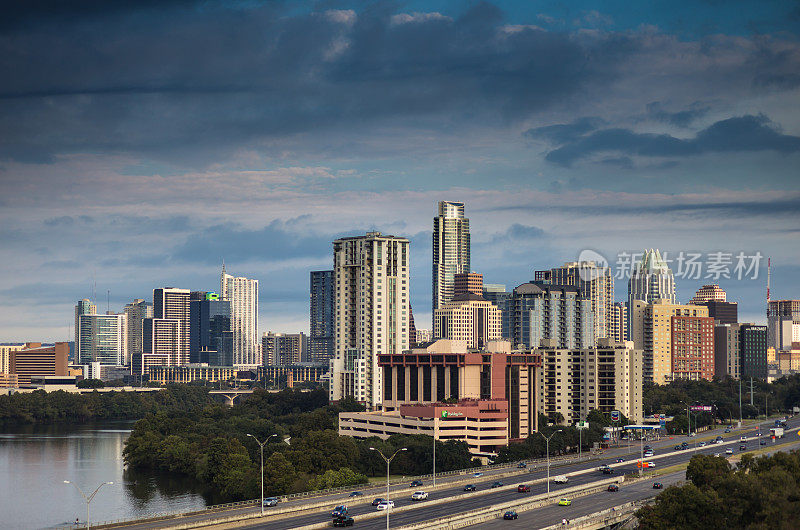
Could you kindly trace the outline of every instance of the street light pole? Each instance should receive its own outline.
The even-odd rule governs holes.
[[[434,431],[433,442],[433,471],[432,478],[433,486],[435,489],[436,471],[436,442],[435,433]]]
[[[113,485],[113,482],[104,482],[99,485],[94,491],[91,495],[87,496],[76,483],[67,480],[62,481],[66,484],[72,484],[76,488],[86,501],[87,506],[87,510],[86,529],[89,530],[90,528],[90,504],[93,499],[100,489],[105,485]]]
[[[743,422],[742,409],[742,381],[740,377],[739,382],[739,400],[740,420],[738,426],[740,429],[741,427]]]
[[[386,529],[389,530],[389,515],[390,507],[388,503],[389,501],[389,488],[390,466],[391,462],[399,452],[408,450],[404,447],[397,450],[392,456],[387,458],[380,450],[370,447],[369,450],[378,452],[382,458],[386,461],[387,467],[387,480],[386,484],[387,494],[386,500],[387,504],[386,513]]]
[[[549,497],[550,491],[550,471],[549,448],[549,443],[553,436],[558,433],[562,432],[564,430],[560,429],[550,434],[549,438],[540,432],[538,433],[545,438],[546,442],[547,467],[547,493]]]
[[[277,436],[277,434],[273,434],[266,438],[263,443],[258,440],[254,435],[248,433],[247,436],[253,438],[259,446],[260,448],[261,474],[261,506],[260,511],[262,517],[264,514],[264,479],[263,450],[264,446],[268,443],[271,438]]]

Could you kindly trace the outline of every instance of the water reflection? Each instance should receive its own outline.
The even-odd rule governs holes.
[[[131,422],[105,422],[79,425],[30,425],[11,428],[0,426],[0,508],[3,528],[27,529],[44,528],[73,523],[77,517],[84,523],[86,510],[85,501],[72,486],[64,484],[64,480],[71,480],[88,494],[102,482],[113,481],[114,485],[103,487],[91,505],[93,522],[140,517],[158,513],[199,509],[207,505],[201,487],[186,478],[177,477],[168,473],[135,473],[125,469],[122,454],[124,443],[130,433]]]

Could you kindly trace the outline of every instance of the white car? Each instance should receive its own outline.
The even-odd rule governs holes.
[[[716,458],[721,457],[721,454],[719,453],[715,453],[714,456]]]
[[[733,454],[733,450],[731,448],[727,448],[729,449],[726,449],[725,454],[727,455],[731,455]]]
[[[741,436],[740,438],[740,442],[746,442],[747,440],[748,439],[744,436]]]
[[[483,475],[483,473],[481,472],[477,472],[476,474],[475,472],[473,476],[476,478],[482,477]]]
[[[648,468],[653,467],[655,467],[655,463],[651,461],[649,462],[645,462],[645,463]]]
[[[378,503],[377,510],[381,511],[386,510],[392,508],[394,508],[394,501],[388,500],[390,501],[384,501],[379,504]]]
[[[424,500],[428,498],[428,493],[423,491],[418,491],[414,493],[413,492],[411,499],[416,501],[419,500]]]
[[[561,475],[553,477],[552,481],[555,483],[565,484],[568,483],[568,477],[565,475]]]

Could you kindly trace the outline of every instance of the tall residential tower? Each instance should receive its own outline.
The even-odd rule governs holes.
[[[259,341],[257,329],[258,321],[258,307],[259,303],[258,280],[241,277],[237,277],[227,274],[223,263],[221,278],[220,296],[222,300],[230,302],[231,308],[231,316],[234,345],[234,365],[257,365],[261,364]]]
[[[432,250],[432,313],[452,299],[454,292],[454,280],[455,274],[470,273],[470,242],[469,219],[464,217],[464,203],[458,202],[440,201],[438,207],[438,214],[433,221]]]
[[[310,271],[310,327],[309,346],[310,352],[309,356],[311,361],[328,363],[334,355],[334,279],[332,270]]]

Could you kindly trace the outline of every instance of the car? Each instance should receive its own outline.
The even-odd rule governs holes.
[[[740,450],[742,451],[747,450],[747,445],[745,444],[740,444],[739,449]]]
[[[699,447],[704,447],[706,446],[706,442],[704,441],[699,442]]]
[[[684,448],[684,447],[680,445],[676,445],[675,447],[674,445],[674,450],[679,451],[679,450],[683,450]]]
[[[518,516],[517,512],[513,510],[509,510],[504,513],[503,518],[505,520],[515,520],[519,517]]]
[[[649,468],[654,467],[656,466],[654,462],[650,461],[644,463],[647,465],[645,466]]]
[[[377,506],[383,502],[385,502],[385,499],[381,498],[377,498],[372,501],[372,506]]]
[[[331,514],[331,516],[335,518],[340,517],[346,516],[348,514],[348,510],[347,506],[344,505],[340,505],[335,507]]]
[[[530,486],[525,484],[520,484],[522,485],[518,485],[517,492],[520,493],[527,493],[531,491],[531,487]]]
[[[382,510],[386,510],[394,507],[395,506],[394,501],[389,500],[381,503],[377,506],[377,510],[382,511]]]
[[[558,503],[559,506],[570,506],[572,502],[570,499],[566,498],[561,498]]]
[[[762,435],[762,434],[759,430],[756,434],[757,437],[761,437]]]
[[[741,436],[740,438],[740,442],[746,442],[747,440],[748,439],[744,436]]]
[[[415,501],[422,500],[426,500],[428,497],[428,493],[424,491],[418,491],[413,494],[412,495],[411,499]]]
[[[681,447],[684,449],[688,448],[688,443],[684,441],[684,442],[681,443]]]
[[[423,482],[420,480],[415,480],[410,483],[410,487],[418,487],[423,486]]]
[[[463,491],[468,492],[472,492],[476,491],[476,486],[472,484],[469,484],[464,486]]]
[[[522,469],[528,468],[527,467],[527,463],[523,462],[522,462],[517,465],[517,468]]]
[[[654,484],[653,482],[653,489],[663,489],[663,484],[659,482],[655,482]]]
[[[620,463],[624,462],[624,458],[617,458],[616,461],[616,463]]]
[[[274,506],[278,504],[279,500],[278,498],[274,497],[268,497],[263,500],[263,506],[268,507]]]
[[[599,469],[600,470],[602,474],[608,475],[612,475],[614,473],[613,469],[608,466],[604,466]]]
[[[645,453],[650,452],[652,452],[652,447],[648,445],[644,445],[643,450]]]
[[[721,454],[720,453],[716,453],[715,452],[714,457],[717,458],[721,457]]]
[[[503,482],[499,481],[494,481],[496,482],[492,483],[491,487],[494,488],[500,487],[504,486]]]
[[[612,492],[618,492],[619,490],[619,486],[616,484],[610,484],[607,489],[607,491]]]
[[[654,454],[652,450],[648,451],[645,451],[644,453],[644,457],[650,457],[654,456]]]
[[[343,516],[335,518],[334,517],[333,524],[334,527],[345,527],[354,525],[354,519],[349,516]]]
[[[553,477],[553,482],[561,484],[565,484],[568,483],[569,478],[565,475],[561,475]]]
[[[349,494],[349,497],[356,497],[363,496],[363,492],[359,491],[354,491]]]
[[[478,478],[483,476],[484,474],[482,472],[478,472],[473,474],[473,477]]]
[[[723,443],[724,441],[722,436],[717,436],[716,440],[715,438],[715,443],[718,444]]]
[[[765,445],[767,444],[767,440],[765,439],[761,439],[759,443],[761,444],[759,445]]]
[[[695,437],[696,435],[696,433],[694,432],[692,432],[688,434],[688,437]]]
[[[726,428],[724,432],[726,433],[730,433],[731,431],[731,429],[730,428]]]
[[[727,455],[731,455],[733,454],[733,450],[731,448],[727,448],[729,449],[726,449],[725,454]]]

